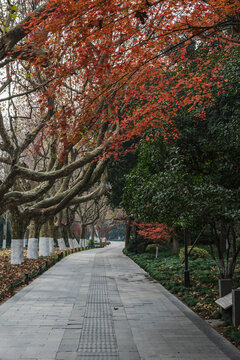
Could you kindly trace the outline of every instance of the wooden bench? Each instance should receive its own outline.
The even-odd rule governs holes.
[[[232,306],[232,321],[234,326],[239,326],[240,324],[240,287],[238,288],[233,290],[228,294],[220,298],[215,301],[217,305],[219,305],[222,309],[227,310],[231,308]]]

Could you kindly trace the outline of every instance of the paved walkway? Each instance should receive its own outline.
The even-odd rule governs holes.
[[[117,242],[106,249],[96,249],[74,254],[65,258],[4,304],[0,306],[0,360],[52,360],[56,359],[61,360],[141,360],[168,360],[172,359],[185,360],[215,360],[240,359],[240,352],[236,349],[196,315],[156,282],[148,278],[147,274],[128,258],[121,253],[123,244]]]

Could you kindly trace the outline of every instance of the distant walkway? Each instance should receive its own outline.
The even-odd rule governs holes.
[[[149,279],[144,271],[121,253],[123,243],[113,243],[110,247],[103,249],[98,249],[77,253],[67,257],[58,263],[0,307],[0,360],[41,360],[109,360],[173,360],[215,360],[240,359],[240,352],[236,349],[196,315],[170,294],[159,284]]]

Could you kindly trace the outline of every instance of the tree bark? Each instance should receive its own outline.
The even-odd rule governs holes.
[[[48,228],[49,244],[49,250],[50,254],[54,253],[55,252],[54,239],[54,217],[51,217],[48,221],[48,225],[47,223]]]
[[[227,231],[226,227],[222,224],[221,223],[220,231],[220,235],[219,239],[221,252],[224,253],[226,252],[226,247],[227,235]]]
[[[34,220],[32,220],[30,221],[29,230],[29,237],[28,244],[27,257],[30,259],[38,259],[38,237],[36,237],[36,224]]]
[[[26,227],[23,226],[25,225],[22,220],[22,219],[17,216],[17,212],[13,211],[12,213],[11,211],[12,219],[11,240],[11,264],[15,264],[18,265],[23,263],[24,261],[24,235]]]
[[[6,249],[4,248],[6,248],[7,238],[7,214],[5,214],[5,220],[3,224],[3,239],[2,248]]]
[[[173,254],[177,254],[179,246],[178,240],[176,238],[172,238],[172,252]]]
[[[49,240],[48,231],[48,224],[46,221],[42,226],[40,231],[39,246],[39,256],[49,256],[50,254]]]
[[[55,218],[54,229],[55,234],[58,244],[59,250],[66,251],[67,249],[64,238],[63,237],[61,226],[62,213],[61,212],[57,214]]]
[[[131,227],[131,217],[128,217],[126,225],[126,230],[125,243],[125,247],[127,247],[130,241]]]
[[[85,224],[81,224],[82,228],[81,229],[81,239],[85,239],[86,237],[86,225]]]

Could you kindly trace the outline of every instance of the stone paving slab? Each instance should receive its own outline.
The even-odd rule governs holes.
[[[187,360],[240,359],[240,352],[231,344],[226,339],[221,336],[204,321],[164,288],[157,282],[149,278],[148,274],[126,257],[119,256],[116,249],[108,259],[111,266],[108,275],[116,281],[117,287],[131,332],[133,337],[133,341],[139,353],[140,359],[145,360],[152,359],[157,360],[170,359]]]
[[[240,352],[231,344],[158,283],[149,278],[147,274],[133,262],[122,254],[123,243],[116,243],[105,249],[98,249],[75,253],[65,258],[9,300],[0,306],[0,360],[137,360],[235,360],[240,359]]]

